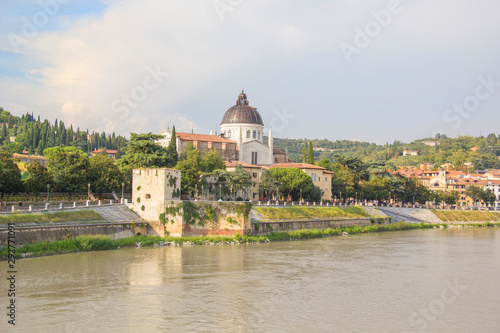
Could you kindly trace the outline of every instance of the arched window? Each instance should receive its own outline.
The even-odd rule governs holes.
[[[247,134],[246,137],[249,138],[250,138],[250,130],[247,130]]]
[[[258,137],[257,137],[260,141],[260,131],[258,131]]]
[[[253,139],[256,139],[256,132],[254,129],[253,134]]]
[[[231,138],[231,130],[228,131],[228,136],[226,137]]]

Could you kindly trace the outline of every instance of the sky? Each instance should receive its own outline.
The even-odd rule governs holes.
[[[235,104],[238,95],[243,88],[251,105],[257,108],[263,118],[266,132],[272,127],[274,137],[366,141],[382,144],[396,140],[407,142],[443,133],[449,136],[499,134],[500,112],[500,44],[497,40],[500,30],[500,2],[492,0],[316,0],[312,1],[274,0],[19,0],[0,2],[0,106],[18,116],[27,112],[52,120],[56,118],[81,129],[112,131],[128,137],[130,133],[158,132],[175,124],[177,131],[207,134],[212,130],[220,132],[220,122],[226,110]]]

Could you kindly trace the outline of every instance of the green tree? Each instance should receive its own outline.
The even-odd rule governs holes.
[[[234,195],[242,192],[247,193],[248,188],[253,184],[250,180],[250,173],[244,170],[241,164],[237,164],[235,170],[231,171],[220,169],[214,171],[214,173],[218,178],[219,182],[222,182],[229,191]]]
[[[44,154],[48,160],[48,167],[54,178],[57,190],[68,192],[71,200],[72,193],[85,191],[90,179],[89,175],[90,165],[89,159],[87,155],[73,147],[52,147],[44,150]]]
[[[119,188],[120,188],[121,184],[125,182],[125,178],[124,174],[120,171],[116,164],[104,153],[102,154],[98,154],[90,158],[90,167],[89,171],[91,188],[98,193],[100,199],[102,199],[102,194],[105,192],[111,192]]]
[[[19,169],[15,161],[11,156],[11,152],[0,150],[0,188],[1,198],[3,201],[4,194],[18,193],[23,191],[23,184],[21,180],[21,174]]]
[[[200,177],[202,173],[201,167],[201,163],[200,152],[195,148],[191,142],[189,142],[185,149],[185,159],[178,162],[175,168],[181,171],[181,193],[185,195],[189,195],[194,196],[200,182]]]
[[[210,150],[206,151],[202,159],[201,160],[201,171],[205,173],[211,173],[215,170],[220,169],[226,169],[225,163],[223,162],[218,153],[215,149]]]
[[[447,192],[444,198],[445,203],[449,205],[453,205],[457,204],[460,198],[460,192],[456,191],[450,191],[452,192]]]
[[[169,144],[166,149],[167,150],[168,166],[168,167],[172,167],[176,166],[178,161],[178,157],[176,143],[176,135],[175,126],[172,126],[171,138]]]
[[[481,199],[487,204],[494,206],[495,203],[497,198],[493,191],[490,189],[483,190],[483,191]]]
[[[300,192],[302,189],[302,197],[308,200],[307,194],[311,190],[311,186],[313,186],[313,182],[310,176],[301,170],[297,168],[283,168],[278,167],[269,169],[270,172],[279,185],[278,193],[286,199],[290,196],[293,201],[298,200],[300,196]]]
[[[170,159],[166,148],[157,143],[156,140],[163,138],[163,136],[150,133],[142,134],[131,133],[131,138],[127,145],[124,149],[125,153],[121,158],[116,161],[118,165],[127,178],[131,181],[132,175],[132,170],[135,168],[149,168],[172,167]]]
[[[473,201],[474,205],[476,205],[476,202],[480,200],[484,197],[484,192],[480,187],[476,186],[470,186],[466,188],[465,194],[466,196],[471,198]]]
[[[266,169],[262,173],[260,179],[260,189],[266,193],[262,194],[266,194],[269,199],[273,194],[277,195],[277,191],[279,187],[279,183],[270,171]]]
[[[37,160],[27,165],[27,172],[28,176],[24,180],[24,188],[27,193],[34,193],[36,196],[36,201],[38,201],[38,197],[40,192],[46,190],[48,185],[53,188],[54,184],[54,180],[52,175],[45,166],[39,164]]]
[[[307,159],[306,163],[314,165],[315,163],[314,159],[314,155],[313,146],[311,141],[309,141],[308,149],[307,154]]]
[[[345,198],[353,198],[358,187],[359,177],[347,167],[341,164],[337,163],[332,165],[332,169],[334,173],[332,177],[332,194],[335,196]]]

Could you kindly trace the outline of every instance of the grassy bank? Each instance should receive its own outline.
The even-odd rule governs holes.
[[[242,244],[290,240],[297,240],[317,238],[342,235],[343,232],[354,234],[418,229],[439,228],[439,225],[421,224],[411,224],[400,222],[388,225],[377,225],[362,227],[351,227],[319,230],[315,229],[300,230],[289,232],[272,233],[266,236],[258,236],[238,235],[234,237],[214,236],[181,237],[137,236],[120,239],[111,239],[110,237],[102,235],[94,235],[80,236],[72,238],[50,242],[39,242],[31,244],[25,244],[16,248],[16,257],[31,256],[37,256],[87,251],[105,250],[136,246],[136,243],[141,243],[142,246],[152,246],[161,242],[169,242],[177,244],[187,243],[196,245],[236,243]],[[5,246],[0,249],[0,258],[4,260],[7,256],[7,247]]]
[[[455,222],[457,221],[462,222],[500,222],[500,213],[496,212],[486,211],[471,211],[437,210],[433,210],[433,213],[440,219],[444,222]]]
[[[70,211],[61,211],[53,213],[23,213],[25,214],[15,213],[3,215],[0,215],[0,224],[13,223],[28,223],[55,222],[78,221],[103,221],[102,216],[93,210],[85,209],[86,210]]]
[[[266,207],[256,207],[252,208],[270,220],[295,220],[306,219],[329,218],[358,218],[369,217],[371,216],[360,207],[307,207],[291,206],[286,208]]]

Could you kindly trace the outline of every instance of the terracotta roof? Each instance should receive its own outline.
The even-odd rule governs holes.
[[[107,152],[105,153],[112,154],[117,154],[118,151],[117,150],[103,149],[97,149],[99,150],[95,150],[90,153],[92,153],[96,154],[101,153],[105,151]]]
[[[279,154],[280,154],[284,155],[285,153],[284,151],[278,148],[273,148],[273,153],[274,155]]]
[[[236,144],[237,142],[233,140],[228,139],[213,135],[196,134],[190,133],[184,133],[176,132],[176,136],[185,141],[198,141],[215,142],[228,143],[232,143]]]
[[[276,167],[289,168],[310,169],[326,170],[325,168],[318,166],[310,164],[304,163],[280,163],[276,164],[273,164],[268,167],[271,168]]]
[[[262,167],[262,166],[250,164],[248,163],[237,161],[225,161],[226,168],[231,167],[236,167],[238,164],[242,166],[242,167],[251,168],[257,168],[261,169]]]

